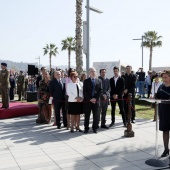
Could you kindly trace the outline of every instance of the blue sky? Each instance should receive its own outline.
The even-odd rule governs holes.
[[[129,64],[133,66],[134,70],[137,70],[141,65],[141,52],[140,41],[133,41],[132,38],[140,38],[144,32],[155,30],[158,34],[162,36],[163,46],[160,48],[155,48],[153,52],[153,66],[165,66],[169,65],[170,45],[170,37],[169,32],[170,28],[170,24],[169,20],[170,16],[169,10],[170,4],[170,0],[91,0],[90,5],[100,9],[105,13],[99,14],[90,11],[90,38],[91,36],[90,45],[90,66],[95,61],[115,61],[120,60],[125,65]],[[75,36],[75,4],[76,0],[0,0],[0,20],[1,24],[0,29],[0,59],[5,59],[14,61],[33,62],[37,62],[36,57],[41,56],[41,64],[48,65],[48,56],[43,56],[43,52],[42,48],[48,43],[55,43],[59,48],[59,53],[57,57],[52,59],[52,65],[67,65],[67,52],[61,51],[61,40],[66,38],[68,36]],[[149,61],[149,49],[144,49],[144,69],[148,71]],[[83,7],[83,20],[86,20],[86,8],[85,10],[86,1],[84,0]],[[75,54],[72,52],[71,64],[75,66]],[[84,68],[85,66],[85,55],[83,55],[84,59]]]

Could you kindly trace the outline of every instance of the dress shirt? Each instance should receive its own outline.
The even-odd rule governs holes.
[[[63,88],[63,83],[61,79],[57,79],[58,83],[61,84],[62,90]]]
[[[151,79],[150,75],[148,75],[145,80],[149,86],[150,84],[151,86]]]
[[[115,86],[116,86],[117,81],[119,77],[120,76],[116,77],[114,76],[114,78]]]

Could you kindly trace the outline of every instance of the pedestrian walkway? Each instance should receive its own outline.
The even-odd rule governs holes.
[[[99,129],[99,134],[94,134],[91,129],[88,134],[77,132],[71,133],[65,129],[58,129],[51,124],[49,125],[36,125],[35,122],[36,116],[27,116],[10,119],[0,120],[0,170],[25,170],[29,169],[36,170],[60,170],[58,169],[67,170],[101,170],[99,169],[108,170],[139,170],[144,169],[151,170],[156,169],[145,164],[145,160],[154,157],[155,153],[155,123],[150,120],[136,119],[137,123],[132,126],[135,133],[135,137],[131,138],[127,138],[123,137],[125,128],[124,128],[120,117],[116,117],[116,123],[114,127],[108,130]],[[162,136],[161,131],[159,134],[159,155],[163,151]],[[107,124],[110,124],[110,116],[107,116]],[[81,123],[81,127],[83,130],[83,120]]]

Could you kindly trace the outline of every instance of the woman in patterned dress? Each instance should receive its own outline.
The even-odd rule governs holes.
[[[43,123],[47,124],[51,122],[51,104],[49,104],[50,93],[49,92],[50,77],[49,72],[45,72],[43,79],[43,80],[40,81],[39,89],[38,92],[38,96],[39,100],[38,98],[39,112],[37,120],[36,118],[36,123]]]

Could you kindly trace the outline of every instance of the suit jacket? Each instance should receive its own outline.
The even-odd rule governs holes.
[[[38,89],[39,87],[40,82],[42,79],[42,75],[39,75],[36,80],[36,85]]]
[[[79,81],[78,83],[73,83],[72,81],[68,83],[67,86],[67,93],[69,97],[68,100],[68,102],[76,102],[78,101],[74,98],[78,97],[78,90],[79,88],[79,97],[83,98],[83,86],[82,82]],[[78,84],[78,89],[77,88],[76,84],[77,86]]]
[[[127,72],[124,77],[125,83],[125,89],[129,90],[128,91],[128,93],[130,93],[134,94],[135,92],[136,77],[134,74],[129,74],[128,76]]]
[[[9,82],[10,80],[10,86],[11,88],[15,88],[16,84],[15,86],[16,83],[14,78],[10,78]]]
[[[102,83],[102,90],[103,88],[101,95],[101,99],[103,99],[103,95],[106,95],[109,100],[110,96],[110,82],[108,78],[103,79],[100,75],[98,78],[101,79]]]
[[[84,101],[89,101],[93,98],[95,98],[98,102],[100,95],[101,97],[102,91],[102,84],[101,80],[96,78],[95,81],[95,87],[94,96],[92,96],[93,85],[91,79],[92,78],[87,78],[89,79],[84,80],[83,91]]]
[[[115,84],[114,77],[110,79],[110,89],[111,87],[110,95],[110,99],[113,100],[113,95],[116,94],[118,95],[118,98],[122,98],[125,87],[124,79],[122,77],[118,77],[116,84],[116,87]]]
[[[66,92],[65,88],[65,84],[63,82],[63,87],[61,87],[57,79],[53,79],[50,83],[49,89],[50,91],[50,95],[54,98],[52,99],[64,102],[65,100],[65,90]]]

